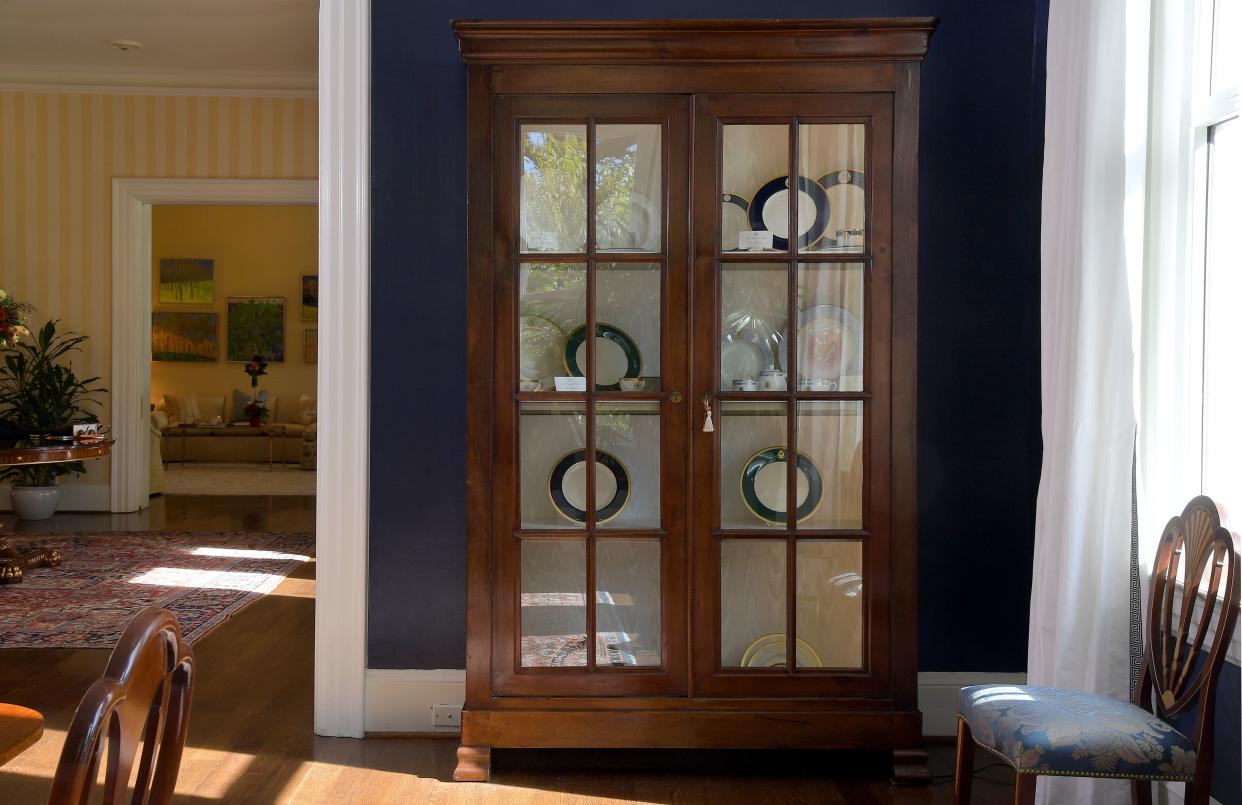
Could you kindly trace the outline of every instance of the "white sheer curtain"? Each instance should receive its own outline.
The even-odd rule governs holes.
[[[1127,698],[1129,679],[1129,574],[1131,518],[1131,465],[1135,439],[1134,338],[1130,318],[1140,299],[1145,161],[1147,4],[1122,0],[1051,0],[1049,22],[1041,248],[1041,360],[1044,454],[1037,508],[1028,658],[1029,684],[1071,688]],[[1041,777],[1039,803],[1128,803],[1130,787],[1120,782]]]

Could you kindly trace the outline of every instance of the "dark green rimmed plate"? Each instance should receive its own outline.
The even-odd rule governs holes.
[[[586,522],[586,449],[577,449],[561,457],[554,466],[548,480],[549,494],[556,509],[566,518],[580,524]],[[607,503],[596,507],[596,523],[604,523],[618,516],[628,501],[630,493],[630,477],[623,463],[610,453],[597,449],[595,453],[597,501],[600,490],[612,487],[613,493]]]
[[[752,513],[767,523],[775,525],[786,525],[785,509],[787,476],[785,466],[787,452],[784,447],[772,446],[756,452],[744,465],[740,483],[743,500]],[[800,451],[798,455],[797,466],[806,481],[806,492],[797,509],[797,520],[801,522],[811,516],[819,507],[823,494],[822,474],[812,459]]]
[[[596,391],[620,391],[620,378],[630,377],[635,378],[641,376],[642,364],[641,354],[635,342],[626,332],[615,326],[604,322],[596,322],[596,338],[603,339],[619,348],[620,352],[601,350],[600,345],[596,346]],[[586,325],[580,325],[567,336],[564,356],[566,369],[573,376],[584,377],[584,372],[578,361],[579,352],[585,341]],[[600,378],[611,380],[607,383],[599,382]]]

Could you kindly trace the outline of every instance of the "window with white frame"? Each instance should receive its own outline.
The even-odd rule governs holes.
[[[1232,530],[1242,531],[1242,124],[1239,120],[1239,52],[1242,48],[1239,13],[1242,0],[1152,0],[1150,85],[1148,99],[1146,199],[1141,302],[1138,313],[1139,497],[1141,559],[1149,562],[1166,521],[1195,494],[1207,494],[1216,501]]]
[[[1239,120],[1239,53],[1242,48],[1242,31],[1239,27],[1241,0],[1204,0],[1200,16],[1192,109],[1196,158],[1192,190],[1198,211],[1192,237],[1196,244],[1191,270],[1203,272],[1203,339],[1202,362],[1201,489],[1231,516],[1233,530],[1242,529],[1242,124]]]

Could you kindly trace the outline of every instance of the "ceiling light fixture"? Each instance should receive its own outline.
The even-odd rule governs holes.
[[[106,43],[122,52],[127,53],[131,51],[141,49],[143,46],[141,42],[135,40],[121,39],[113,39]]]

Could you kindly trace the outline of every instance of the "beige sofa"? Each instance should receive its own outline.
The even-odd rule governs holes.
[[[252,428],[244,420],[244,413],[229,410],[231,395],[215,394],[196,394],[198,415],[190,423],[180,416],[180,398],[163,397],[156,405],[155,410],[161,434],[161,454],[165,462],[191,461],[240,463],[269,461],[299,463],[303,452],[303,441],[307,425],[314,420],[314,399],[306,397],[269,397],[267,404],[269,414],[262,427]],[[215,426],[217,418],[223,423]]]

